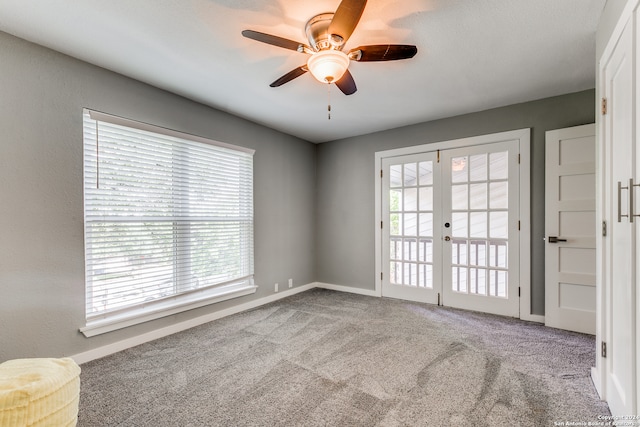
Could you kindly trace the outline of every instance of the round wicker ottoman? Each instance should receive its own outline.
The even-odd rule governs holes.
[[[56,359],[52,358],[34,358],[10,360],[0,364],[0,426],[6,427],[23,426],[36,426],[40,427],[49,426],[75,426],[77,422],[80,384],[80,368],[71,358]]]

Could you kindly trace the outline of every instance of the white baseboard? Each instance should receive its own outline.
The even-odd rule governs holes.
[[[343,292],[351,293],[368,296],[379,297],[381,296],[375,290],[371,290],[365,289],[346,286],[325,283],[319,282],[314,282],[315,287]]]
[[[601,400],[606,400],[606,396],[604,394],[604,390],[603,385],[601,381],[601,378],[600,373],[596,367],[592,367],[591,370],[591,378],[595,388],[598,395]]]
[[[123,340],[85,352],[70,356],[76,363],[80,364],[104,357],[117,352],[157,339],[198,326],[205,323],[245,311],[312,289],[317,285],[314,283],[287,289],[262,298],[192,319],[130,338]]]

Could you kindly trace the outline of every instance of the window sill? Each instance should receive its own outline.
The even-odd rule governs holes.
[[[160,301],[150,302],[141,306],[113,314],[107,314],[90,320],[80,331],[87,337],[91,337],[175,314],[207,305],[255,293],[258,286],[246,281],[211,289],[204,289],[200,292],[186,295],[180,295]]]

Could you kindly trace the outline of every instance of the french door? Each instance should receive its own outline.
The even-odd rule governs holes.
[[[518,140],[386,158],[382,160],[383,172],[382,195],[382,296],[405,299],[518,317],[519,312],[518,289],[519,247],[518,234],[519,203]]]
[[[442,250],[436,246],[442,245],[442,228],[435,225],[442,223],[442,213],[440,203],[442,187],[436,152],[430,152],[387,159],[383,159],[383,261],[383,296],[432,303],[440,303],[442,275]]]

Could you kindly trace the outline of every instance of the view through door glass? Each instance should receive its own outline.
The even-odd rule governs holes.
[[[455,292],[504,298],[508,296],[507,284],[508,268],[508,151],[492,153],[484,153],[468,156],[452,157],[451,162],[451,211],[452,235],[451,244],[452,248],[451,289]]]

